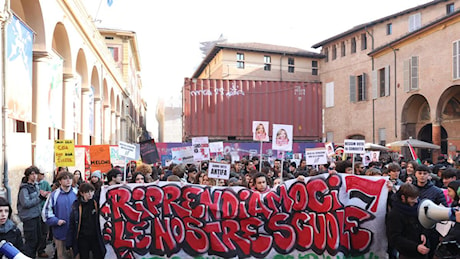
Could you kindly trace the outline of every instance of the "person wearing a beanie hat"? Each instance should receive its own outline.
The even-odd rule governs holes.
[[[459,196],[460,180],[456,180],[449,183],[447,189],[448,195],[453,201],[450,206],[453,207],[455,207],[459,205],[459,203],[458,203],[460,198]]]
[[[95,170],[91,175],[91,176],[89,180],[91,184],[95,187],[95,190],[94,199],[99,203],[100,194],[101,188],[103,184],[102,178],[102,174],[100,170]]]
[[[91,179],[92,177],[96,177],[100,179],[101,179],[102,175],[101,177],[101,171],[99,170],[94,171],[91,175]]]

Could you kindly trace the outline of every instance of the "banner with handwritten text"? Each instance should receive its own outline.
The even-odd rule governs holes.
[[[128,184],[103,187],[101,194],[101,229],[107,250],[106,258],[255,258],[342,258],[347,257],[386,258],[387,239],[385,233],[385,221],[387,194],[386,177],[377,177],[337,174],[331,175],[324,174],[306,178],[304,182],[293,180],[286,181],[275,190],[263,194],[239,186],[227,187],[214,187],[176,182],[165,182],[142,184]]]

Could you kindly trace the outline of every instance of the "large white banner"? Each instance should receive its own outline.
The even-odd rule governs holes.
[[[100,227],[106,244],[107,253],[106,258],[269,258],[387,258],[387,241],[385,229],[386,206],[388,193],[386,183],[387,177],[363,176],[344,174],[323,174],[307,178],[303,181],[290,180],[264,194],[240,186],[224,187],[197,185],[178,182],[165,182],[141,184],[128,184],[103,187],[101,193]]]

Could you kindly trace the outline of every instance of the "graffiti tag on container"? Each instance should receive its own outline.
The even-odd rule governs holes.
[[[190,91],[190,95],[193,96],[201,96],[199,95],[205,96],[220,95],[224,95],[228,97],[243,95],[244,96],[245,94],[243,90],[239,89],[238,85],[237,85],[233,83],[230,89],[227,91],[223,88],[217,88],[212,91],[211,89],[207,89],[197,90]]]

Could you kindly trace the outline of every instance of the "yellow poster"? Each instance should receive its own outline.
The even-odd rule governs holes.
[[[55,153],[55,161],[56,167],[65,166],[75,166],[75,157],[74,144],[74,140],[55,140],[55,145],[54,149]]]

